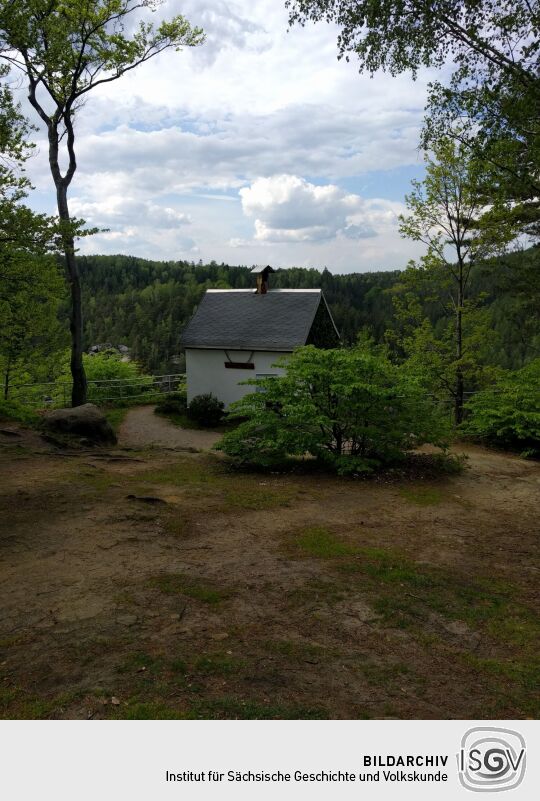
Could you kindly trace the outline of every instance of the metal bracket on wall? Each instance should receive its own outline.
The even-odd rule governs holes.
[[[252,370],[256,368],[252,360],[255,351],[251,351],[246,362],[238,362],[231,359],[227,350],[224,350],[227,360],[224,364],[225,368],[234,369],[248,369]]]

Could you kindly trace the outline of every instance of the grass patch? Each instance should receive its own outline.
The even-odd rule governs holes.
[[[65,708],[81,697],[81,692],[67,692],[51,698],[39,698],[31,697],[20,688],[2,688],[0,692],[0,718],[9,720],[22,719],[26,720],[49,719],[63,712]]]
[[[237,719],[241,720],[298,719],[328,719],[330,715],[326,709],[320,706],[311,706],[276,704],[266,704],[251,700],[242,700],[231,697],[223,697],[210,701],[204,701],[192,704],[190,717],[201,719]]]
[[[382,665],[369,662],[363,662],[359,667],[369,684],[373,686],[387,687],[405,676],[409,676],[411,672],[409,666],[403,663],[386,664]]]
[[[4,420],[11,421],[15,421],[21,423],[26,426],[35,427],[40,423],[41,419],[35,410],[21,404],[15,401],[5,400],[0,400],[0,422]]]
[[[219,472],[219,466],[206,459],[177,459],[173,465],[157,470],[148,470],[138,474],[138,478],[142,481],[146,482],[167,484],[177,486],[187,485],[210,484],[218,484],[222,476]]]
[[[318,661],[325,656],[329,656],[329,649],[322,646],[306,642],[289,640],[279,640],[275,641],[266,641],[264,644],[265,650],[269,653],[275,654],[285,658],[288,662],[303,662]]]
[[[540,659],[538,658],[526,662],[507,659],[485,658],[480,658],[473,654],[468,653],[463,655],[463,659],[470,665],[478,670],[504,679],[508,679],[522,686],[526,691],[536,692],[540,683]],[[537,698],[538,710],[540,712],[540,703]]]
[[[217,605],[230,596],[230,592],[207,585],[196,579],[182,574],[167,573],[153,577],[150,581],[150,585],[158,589],[165,594],[172,595],[180,594],[200,601],[210,605]]]
[[[212,426],[205,426],[199,423],[188,416],[187,412],[173,411],[163,411],[156,407],[155,413],[170,420],[173,423],[183,429],[190,430],[202,430],[220,433],[224,433],[233,429],[239,425],[238,421],[223,421],[216,425]]]
[[[188,537],[191,532],[192,524],[191,520],[181,517],[177,515],[166,518],[163,522],[165,530],[174,537],[183,538]]]
[[[83,472],[82,474],[80,470],[74,471],[74,479],[84,486],[101,493],[109,489],[114,484],[118,484],[120,479],[119,477],[102,469],[97,468]]]
[[[343,542],[324,527],[311,527],[302,531],[292,543],[297,551],[328,560],[336,574],[336,580],[312,580],[288,593],[291,606],[322,602],[331,606],[344,600],[353,592],[361,591],[380,618],[380,625],[396,628],[415,628],[420,632],[428,620],[436,615],[445,620],[463,622],[473,630],[481,629],[487,635],[497,642],[525,649],[533,647],[540,638],[540,620],[534,610],[516,601],[517,588],[504,582],[481,577],[469,577],[453,570],[417,562],[397,550],[369,547],[356,547]]]
[[[152,670],[161,669],[164,663],[162,658],[150,655],[150,654],[142,652],[137,652],[129,655],[125,661],[119,666],[117,670],[119,674],[128,674],[140,671],[143,667],[147,670]]]
[[[136,720],[162,720],[185,719],[189,717],[185,710],[167,705],[159,701],[143,701],[131,699],[124,704],[117,706],[105,706],[106,717],[113,719]]]
[[[393,584],[407,584],[416,588],[425,588],[432,587],[434,583],[433,578],[421,569],[412,561],[395,551],[368,547],[364,547],[355,551],[359,556],[358,565],[359,569],[382,582]]]
[[[421,506],[431,506],[440,504],[443,500],[443,494],[439,489],[431,487],[405,487],[400,490],[400,494],[403,498],[411,503]]]
[[[357,548],[340,540],[330,531],[326,528],[321,526],[313,526],[304,529],[295,536],[294,545],[303,552],[311,556],[322,558],[332,558],[349,556],[354,555],[358,552]]]
[[[120,406],[116,407],[113,407],[102,409],[103,413],[115,432],[117,433],[121,425],[124,420],[129,408],[128,406]]]
[[[309,578],[302,586],[296,587],[287,593],[287,598],[289,605],[293,608],[315,603],[317,604],[322,602],[330,605],[340,602],[346,597],[350,590],[350,588],[339,582],[315,578]]]
[[[230,675],[245,667],[246,665],[245,661],[234,657],[231,655],[220,653],[214,653],[201,656],[196,661],[194,667],[196,673],[200,673],[208,675],[215,675],[222,676]]]
[[[284,488],[277,490],[262,490],[258,483],[254,482],[250,482],[247,486],[238,487],[234,489],[226,489],[225,494],[225,505],[233,509],[257,510],[274,508],[288,505],[294,496],[293,492]]]
[[[536,719],[540,716],[540,702],[537,690],[540,682],[540,660],[537,655],[530,659],[488,658],[482,658],[470,653],[463,653],[458,656],[463,663],[474,670],[489,689],[492,709],[482,708],[482,716],[497,717],[505,717],[504,712],[508,704],[521,710],[522,715]],[[479,717],[478,713],[470,716]]]
[[[463,621],[473,628],[481,627],[496,640],[522,647],[535,642],[540,634],[539,618],[531,609],[514,601],[515,588],[505,583],[482,578],[470,578],[453,571],[424,564],[420,565],[396,551],[363,547],[359,552],[362,556],[356,561],[360,571],[372,580],[371,592],[376,591],[378,595],[373,602],[374,607],[386,623],[400,627],[417,623],[434,612],[446,619]]]
[[[172,673],[177,674],[185,675],[188,671],[188,666],[185,660],[180,658],[176,658],[170,662],[170,666]]]
[[[187,702],[185,708],[168,705],[156,700],[141,700],[134,698],[118,706],[105,706],[106,716],[115,719],[140,720],[182,719],[203,719],[207,720],[218,719],[258,720],[285,719],[327,719],[331,716],[325,708],[318,706],[311,706],[263,703],[226,696],[210,700],[192,699]]]

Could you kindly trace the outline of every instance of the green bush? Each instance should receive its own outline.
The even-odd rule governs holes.
[[[185,391],[181,392],[179,391],[170,393],[162,397],[157,404],[155,411],[159,413],[168,414],[185,414],[187,410],[187,396]]]
[[[0,400],[0,420],[4,419],[17,421],[30,426],[36,425],[40,419],[39,415],[33,410],[15,401],[5,400]]]
[[[86,376],[89,383],[88,388],[88,402],[99,404],[110,404],[128,402],[138,399],[143,403],[146,395],[151,396],[153,391],[152,377],[142,373],[138,364],[131,361],[122,361],[121,355],[115,351],[106,351],[91,355],[84,354],[83,359]],[[67,397],[69,401],[71,390],[71,378],[68,359],[58,381],[67,383]],[[90,383],[95,381],[108,383]]]
[[[466,435],[495,446],[520,451],[524,456],[540,457],[540,359],[536,359],[518,371],[507,371],[499,375],[493,386],[476,394],[466,405],[468,417],[459,430]]]
[[[359,348],[350,349],[322,350],[307,345],[279,364],[287,367],[287,375],[246,382],[258,389],[231,406],[230,417],[247,418],[233,431],[227,433],[217,447],[233,458],[237,463],[271,467],[292,456],[301,457],[308,454],[323,462],[340,474],[363,473],[400,461],[412,450],[423,443],[432,443],[444,447],[449,439],[448,426],[438,408],[417,383],[404,369],[391,364],[383,354],[369,353]]]
[[[216,397],[212,394],[202,394],[194,397],[188,406],[188,416],[201,426],[210,427],[218,425],[222,420],[224,412],[224,404]]]

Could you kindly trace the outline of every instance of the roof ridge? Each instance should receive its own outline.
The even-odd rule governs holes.
[[[274,288],[262,294],[268,295],[278,293],[322,293],[322,288]],[[205,291],[208,293],[246,293],[257,294],[256,288],[209,288]]]

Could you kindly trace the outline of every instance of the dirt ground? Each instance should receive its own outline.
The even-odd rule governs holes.
[[[129,411],[120,427],[119,434],[119,444],[131,447],[139,447],[154,446],[184,450],[200,449],[204,450],[209,449],[219,440],[221,435],[213,431],[185,429],[170,424],[168,420],[153,413],[154,406],[140,406]]]
[[[210,447],[212,435],[203,441],[200,432],[183,432],[147,411],[131,410],[120,430],[120,446],[110,450],[61,450],[44,442],[35,432],[0,433],[0,715],[6,718],[535,718],[539,711],[539,574],[540,464],[468,445],[468,465],[462,474],[435,477],[421,460],[410,473],[393,473],[371,480],[342,479],[320,475],[263,475],[232,472],[223,457],[184,449]]]

